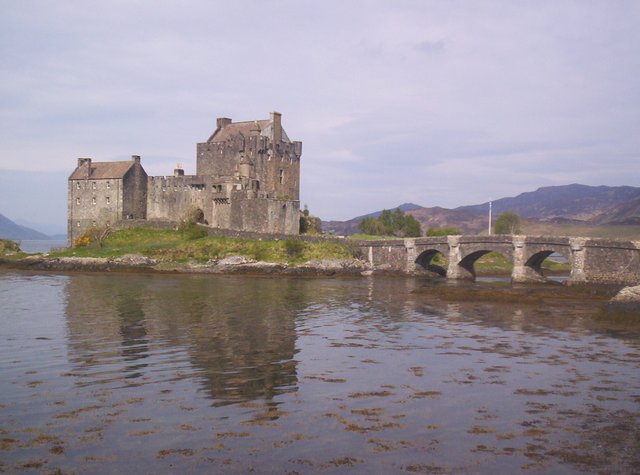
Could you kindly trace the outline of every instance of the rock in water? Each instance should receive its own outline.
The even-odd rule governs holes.
[[[640,317],[640,285],[636,286],[626,287],[619,291],[610,301],[608,307],[613,310],[617,310],[637,312]]]

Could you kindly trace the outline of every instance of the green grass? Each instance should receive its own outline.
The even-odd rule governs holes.
[[[475,263],[474,268],[478,274],[511,274],[513,267],[513,263],[501,254],[494,252],[489,252],[478,259]]]
[[[476,261],[474,266],[478,274],[511,274],[513,267],[513,263],[502,255],[491,251],[490,253],[486,254]],[[567,263],[560,263],[546,258],[542,265],[543,271],[560,272],[570,272],[570,265]]]
[[[522,222],[522,234],[530,235],[561,236],[573,236],[612,239],[625,239],[636,240],[640,239],[640,226],[636,225],[597,225],[553,224],[534,223]]]
[[[359,234],[353,234],[348,236],[347,235],[348,239],[357,240],[378,240],[399,239],[403,239],[396,236],[388,236],[374,235],[370,235],[358,233]]]
[[[295,240],[252,240],[246,239],[202,236],[198,229],[192,228],[177,230],[159,230],[143,228],[135,228],[111,233],[100,245],[95,243],[85,247],[78,247],[51,254],[54,256],[105,257],[118,257],[127,254],[139,254],[165,262],[188,263],[186,262],[204,263],[210,260],[239,255],[251,259],[270,262],[297,264],[312,260],[349,258],[353,255],[347,246],[333,242],[307,242]]]
[[[477,274],[483,275],[511,275],[513,268],[513,263],[502,255],[493,251],[481,257],[473,264]],[[559,272],[569,272],[570,268],[569,263],[561,263],[546,259],[543,263],[542,267],[544,271]],[[447,258],[440,254],[436,254],[431,263],[446,268],[448,264]]]

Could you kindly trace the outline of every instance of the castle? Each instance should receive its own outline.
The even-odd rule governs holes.
[[[282,127],[280,113],[274,111],[269,119],[234,123],[230,118],[218,118],[216,129],[206,142],[197,144],[196,175],[188,175],[178,166],[172,176],[148,176],[143,167],[139,156],[133,155],[131,161],[95,162],[90,158],[79,158],[76,168],[68,179],[68,237],[71,244],[93,227],[108,227],[125,220],[169,221],[177,223],[189,216],[196,216],[211,227],[230,230],[285,234],[299,234],[299,202],[301,142],[290,140]]]

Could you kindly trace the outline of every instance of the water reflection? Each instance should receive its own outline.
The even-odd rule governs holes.
[[[605,311],[606,294],[557,286],[515,286],[499,282],[455,284],[403,278],[321,279],[103,274],[60,276],[0,273],[1,321],[0,371],[0,472],[161,473],[180,471],[194,473],[517,473],[527,471],[561,473],[633,473],[640,462],[636,435],[640,426],[640,320],[623,320]]]
[[[165,281],[138,276],[121,276],[117,280],[108,275],[94,275],[69,280],[66,291],[68,295],[66,311],[70,337],[69,342],[77,372],[98,381],[96,372],[90,369],[121,358],[125,365],[110,376],[115,383],[121,376],[144,379],[149,374],[142,370],[151,364],[155,379],[159,370],[167,378],[175,377],[175,370],[197,376],[205,391],[219,404],[262,397],[268,399],[281,392],[295,389],[296,381],[295,340],[295,316],[304,304],[304,297],[295,281],[284,287],[268,279],[250,279],[187,277]],[[170,361],[156,356],[161,346],[176,366],[171,366]],[[150,344],[156,348],[150,353]]]

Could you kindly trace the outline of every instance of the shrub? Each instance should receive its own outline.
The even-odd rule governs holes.
[[[76,239],[73,243],[73,247],[88,247],[92,242],[92,240],[88,233],[84,233],[84,234]]]
[[[454,235],[458,235],[462,234],[459,228],[453,227],[443,227],[441,228],[437,227],[429,228],[425,236],[431,237],[444,236]]]
[[[15,252],[20,252],[20,248],[17,242],[7,239],[0,239],[0,253]]]
[[[304,208],[300,216],[299,232],[302,234],[318,234],[322,233],[322,226],[321,219],[317,217],[311,215],[307,205],[305,204]]]
[[[288,257],[293,259],[301,257],[303,255],[305,248],[305,243],[301,241],[297,240],[286,240],[285,243],[285,249]]]

